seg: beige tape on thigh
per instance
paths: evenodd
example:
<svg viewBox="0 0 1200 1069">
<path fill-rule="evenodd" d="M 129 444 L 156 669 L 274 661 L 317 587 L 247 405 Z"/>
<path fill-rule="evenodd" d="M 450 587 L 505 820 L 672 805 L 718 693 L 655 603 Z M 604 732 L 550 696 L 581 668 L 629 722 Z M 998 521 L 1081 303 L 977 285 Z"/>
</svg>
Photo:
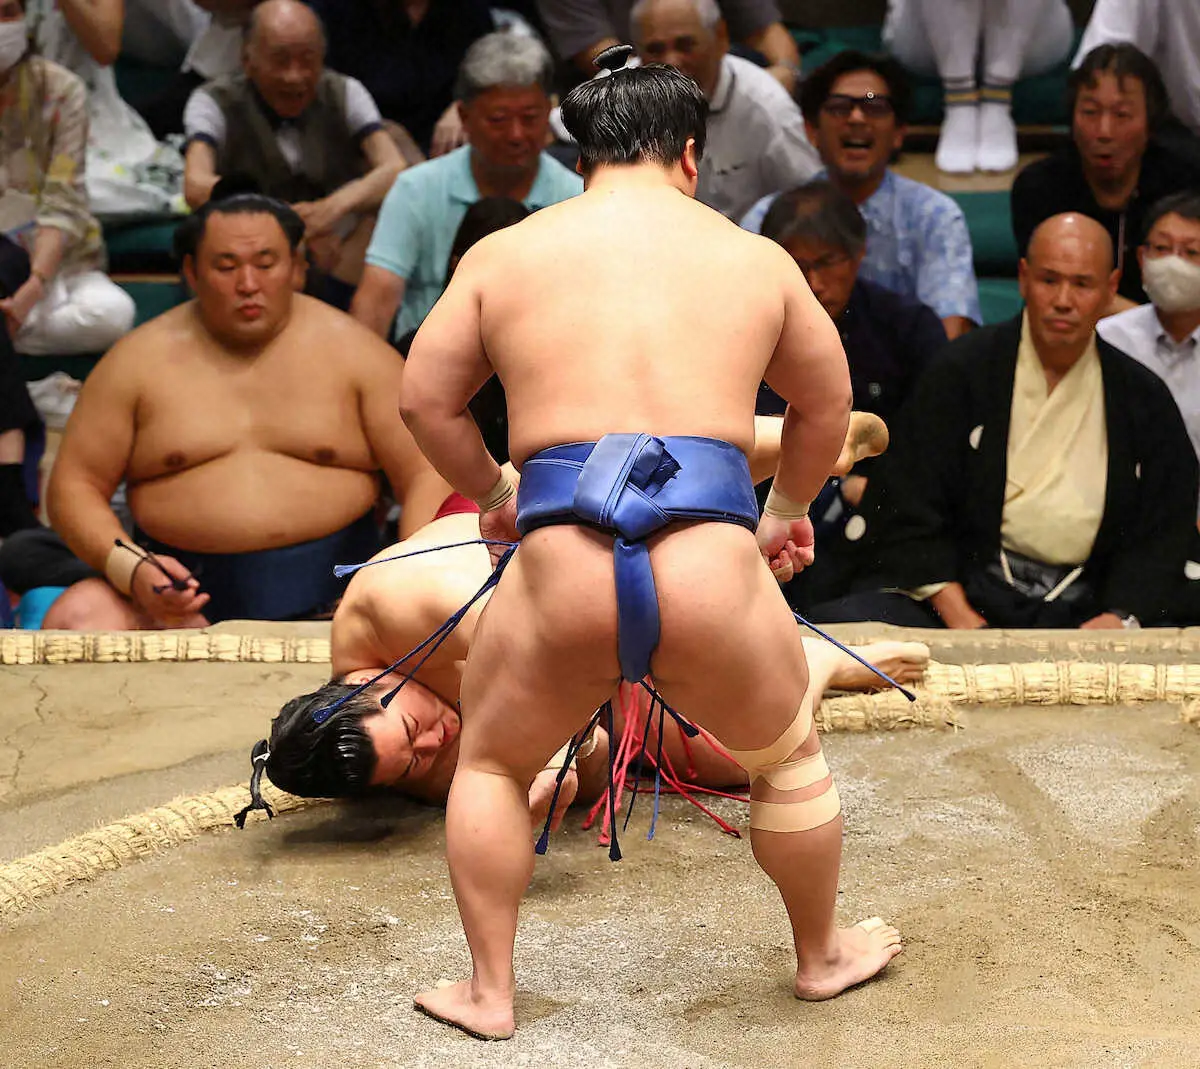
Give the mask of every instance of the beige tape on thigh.
<svg viewBox="0 0 1200 1069">
<path fill-rule="evenodd" d="M 831 781 L 828 788 L 822 794 L 804 801 L 782 803 L 751 800 L 750 827 L 755 830 L 786 833 L 809 831 L 828 823 L 837 817 L 840 812 L 840 800 L 836 787 Z"/>
</svg>

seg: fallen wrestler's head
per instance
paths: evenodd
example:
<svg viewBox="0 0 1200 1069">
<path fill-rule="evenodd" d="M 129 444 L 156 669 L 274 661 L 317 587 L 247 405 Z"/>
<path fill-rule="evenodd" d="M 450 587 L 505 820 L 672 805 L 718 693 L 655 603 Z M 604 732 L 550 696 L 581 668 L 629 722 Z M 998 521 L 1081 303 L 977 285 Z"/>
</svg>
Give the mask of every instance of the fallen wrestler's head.
<svg viewBox="0 0 1200 1069">
<path fill-rule="evenodd" d="M 288 701 L 272 722 L 265 773 L 276 786 L 300 797 L 359 797 L 384 787 L 417 787 L 452 757 L 460 723 L 456 709 L 432 691 L 411 679 L 385 709 L 380 701 L 395 685 L 386 678 L 355 695 L 358 684 L 341 679 L 330 681 L 317 690 Z M 345 698 L 344 702 L 322 721 L 318 714 Z"/>
<path fill-rule="evenodd" d="M 666 64 L 652 63 L 638 67 L 614 69 L 609 76 L 592 79 L 574 88 L 561 103 L 561 118 L 580 150 L 579 171 L 587 180 L 597 168 L 654 164 L 668 171 L 681 170 L 682 187 L 694 194 L 697 168 L 704 151 L 709 104 L 700 87 L 691 77 Z M 597 57 L 600 64 L 621 46 L 616 46 Z"/>
</svg>

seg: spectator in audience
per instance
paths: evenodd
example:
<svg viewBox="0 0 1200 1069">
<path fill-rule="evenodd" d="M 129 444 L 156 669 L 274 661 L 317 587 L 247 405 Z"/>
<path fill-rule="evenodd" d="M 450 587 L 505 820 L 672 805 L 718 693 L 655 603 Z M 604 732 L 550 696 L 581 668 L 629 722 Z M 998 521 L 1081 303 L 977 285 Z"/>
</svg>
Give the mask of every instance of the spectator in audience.
<svg viewBox="0 0 1200 1069">
<path fill-rule="evenodd" d="M 891 449 L 864 497 L 865 533 L 861 555 L 872 573 L 857 584 L 865 591 L 811 611 L 816 620 L 876 620 L 916 626 L 1117 628 L 1160 622 L 1178 584 L 1195 526 L 1199 470 L 1184 425 L 1168 389 L 1157 376 L 1095 335 L 1095 326 L 1118 286 L 1111 241 L 1101 225 L 1082 214 L 1055 216 L 1038 227 L 1018 271 L 1026 309 L 1021 319 L 976 331 L 948 347 L 923 376 L 893 435 Z"/>
<path fill-rule="evenodd" d="M 854 410 L 872 413 L 890 423 L 932 356 L 947 342 L 944 328 L 932 309 L 858 277 L 867 241 L 867 225 L 852 199 L 829 181 L 817 181 L 779 197 L 764 218 L 762 234 L 787 249 L 804 274 L 814 294 L 838 327 L 850 369 Z M 847 552 L 847 531 L 852 539 L 863 521 L 854 519 L 876 460 L 867 459 L 856 465 L 852 474 L 832 478 L 810 508 L 816 536 L 816 561 L 784 589 L 790 601 L 809 604 L 838 596 L 848 590 L 853 554 Z M 764 383 L 759 389 L 758 414 L 782 415 L 787 405 Z"/>
<path fill-rule="evenodd" d="M 19 352 L 37 355 L 101 352 L 130 329 L 136 312 L 132 299 L 103 273 L 105 254 L 99 225 L 88 209 L 85 189 L 87 120 L 86 91 L 81 81 L 67 70 L 31 52 L 23 0 L 0 0 L 0 155 L 0 232 L 22 244 L 32 261 L 28 279 L 0 302 L 12 343 Z"/>
<path fill-rule="evenodd" d="M 209 26 L 210 15 L 191 0 L 125 0 L 125 18 L 120 50 L 122 56 L 156 67 L 178 66 L 182 63 L 191 47 Z"/>
<path fill-rule="evenodd" d="M 519 222 L 531 213 L 521 202 L 503 197 L 485 197 L 469 206 L 458 228 L 451 248 L 445 281 L 447 287 L 460 260 L 473 245 L 489 234 Z M 491 455 L 501 464 L 509 461 L 508 428 L 506 395 L 498 377 L 493 373 L 471 400 L 469 407 Z M 417 332 L 413 329 L 396 341 L 396 348 L 406 357 Z"/>
<path fill-rule="evenodd" d="M 1018 78 L 1034 76 L 1054 67 L 1069 55 L 1074 36 L 1073 18 L 1065 0 L 958 0 L 950 5 L 943 0 L 889 0 L 883 42 L 907 68 L 923 76 L 938 76 L 942 82 L 945 113 L 935 157 L 937 168 L 946 173 L 1001 172 L 1014 168 L 1018 161 L 1016 129 L 1012 116 L 1012 88 Z"/>
<path fill-rule="evenodd" d="M 253 11 L 244 49 L 244 72 L 208 84 L 194 92 L 184 117 L 187 136 L 185 194 L 192 209 L 204 204 L 222 175 L 249 179 L 265 195 L 290 202 L 305 222 L 307 251 L 318 270 L 348 285 L 347 303 L 362 272 L 362 261 L 375 221 L 375 213 L 404 164 L 397 146 L 383 128 L 380 113 L 362 84 L 324 67 L 324 40 L 319 20 L 312 9 L 297 0 L 267 0 Z"/>
<path fill-rule="evenodd" d="M 174 80 L 164 88 L 132 101 L 139 113 L 144 117 L 155 136 L 161 139 L 184 131 L 184 111 L 191 94 L 207 82 L 237 74 L 242 68 L 243 37 L 253 9 L 262 0 L 194 0 L 195 4 L 210 16 L 207 26 L 194 39 Z"/>
<path fill-rule="evenodd" d="M 1149 56 L 1161 72 L 1169 96 L 1172 112 L 1194 133 L 1200 137 L 1200 5 L 1190 0 L 1097 0 L 1074 62 L 1078 67 L 1095 48 L 1105 44 L 1130 43 Z"/>
<path fill-rule="evenodd" d="M 1072 100 L 1072 143 L 1058 152 L 1028 165 L 1018 175 L 1012 188 L 1012 214 L 1015 237 L 1023 255 L 1036 225 L 1053 215 L 1070 211 L 1088 215 L 1102 223 L 1113 241 L 1121 277 L 1120 298 L 1110 311 L 1120 311 L 1142 301 L 1143 293 L 1137 248 L 1145 229 L 1146 211 L 1163 196 L 1200 185 L 1200 166 L 1157 138 L 1157 132 L 1169 113 L 1165 87 L 1156 65 L 1133 45 L 1121 44 L 1096 47 L 1070 76 Z"/>
<path fill-rule="evenodd" d="M 888 165 L 903 145 L 910 92 L 907 79 L 896 61 L 851 50 L 840 53 L 805 78 L 800 98 L 810 141 L 815 145 L 831 181 L 853 199 L 866 219 L 868 231 L 866 251 L 859 276 L 933 309 L 942 320 L 948 337 L 955 338 L 982 321 L 970 239 L 963 212 L 951 198 L 928 186 L 896 174 Z M 759 201 L 742 220 L 743 227 L 757 232 L 774 196 Z"/>
<path fill-rule="evenodd" d="M 23 474 L 27 431 L 37 425 L 38 417 L 24 380 L 21 375 L 4 317 L 0 315 L 0 540 L 5 539 L 15 531 L 39 526 L 28 499 Z M 0 304 L 21 286 L 29 273 L 29 259 L 22 247 L 0 235 Z M 0 64 L 3 63 L 3 23 L 0 23 Z"/>
<path fill-rule="evenodd" d="M 571 61 L 580 74 L 590 78 L 595 72 L 593 60 L 607 48 L 619 43 L 633 43 L 631 13 L 636 0 L 538 0 L 538 6 L 554 51 L 560 59 Z M 769 72 L 789 94 L 795 89 L 800 70 L 800 57 L 795 41 L 782 22 L 776 0 L 719 0 L 719 9 L 734 42 L 764 57 Z"/>
<path fill-rule="evenodd" d="M 1198 458 L 1200 454 L 1200 188 L 1164 197 L 1148 211 L 1144 241 L 1137 251 L 1143 286 L 1151 302 L 1101 320 L 1096 330 L 1103 339 L 1154 371 L 1168 386 L 1180 410 Z"/>
<path fill-rule="evenodd" d="M 47 494 L 53 528 L 80 559 L 83 579 L 59 597 L 45 616 L 46 628 L 109 629 L 197 626 L 231 617 L 285 619 L 323 612 L 339 593 L 332 565 L 366 558 L 380 546 L 374 514 L 382 468 L 403 508 L 400 527 L 405 534 L 429 521 L 450 490 L 422 456 L 394 414 L 403 364 L 395 352 L 345 315 L 293 291 L 305 268 L 299 248 L 305 224 L 284 203 L 253 194 L 208 202 L 179 228 L 179 250 L 195 300 L 161 315 L 119 342 L 88 377 L 66 428 Z M 0 553 L 3 581 L 26 570 L 22 558 L 29 550 L 45 557 L 44 535 L 8 539 Z M 139 549 L 130 548 L 109 500 L 120 481 L 126 481 Z M 29 578 L 10 589 L 41 585 Z"/>
<path fill-rule="evenodd" d="M 159 143 L 139 114 L 119 94 L 112 66 L 120 50 L 124 16 L 124 0 L 27 0 L 39 52 L 79 76 L 86 86 L 89 123 L 87 150 L 87 190 L 90 207 L 100 217 L 179 211 L 183 207 L 180 195 L 183 165 L 179 152 L 172 146 Z"/>
<path fill-rule="evenodd" d="M 399 338 L 419 326 L 444 288 L 446 268 L 455 234 L 468 207 L 485 196 L 501 196 L 521 201 L 531 211 L 576 195 L 582 190 L 582 180 L 542 151 L 548 132 L 554 64 L 542 44 L 533 38 L 496 33 L 481 38 L 469 48 L 459 73 L 456 95 L 469 143 L 451 153 L 408 169 L 397 178 L 384 202 L 366 258 L 366 267 L 352 306 L 352 314 L 381 337 L 388 337 L 398 308 L 394 337 Z"/>
<path fill-rule="evenodd" d="M 800 184 L 820 170 L 820 161 L 805 135 L 803 119 L 796 104 L 772 77 L 754 63 L 728 54 L 729 37 L 716 0 L 637 0 L 631 11 L 632 32 L 640 60 L 670 64 L 695 79 L 710 103 L 705 149 L 701 162 L 696 198 L 737 221 L 763 195 Z"/>
<path fill-rule="evenodd" d="M 470 44 L 496 29 L 489 0 L 309 0 L 323 18 L 329 40 L 328 65 L 360 80 L 372 94 L 385 118 L 403 127 L 419 152 L 410 162 L 417 162 L 421 154 L 438 157 L 465 143 L 465 133 L 454 99 L 455 78 Z"/>
</svg>

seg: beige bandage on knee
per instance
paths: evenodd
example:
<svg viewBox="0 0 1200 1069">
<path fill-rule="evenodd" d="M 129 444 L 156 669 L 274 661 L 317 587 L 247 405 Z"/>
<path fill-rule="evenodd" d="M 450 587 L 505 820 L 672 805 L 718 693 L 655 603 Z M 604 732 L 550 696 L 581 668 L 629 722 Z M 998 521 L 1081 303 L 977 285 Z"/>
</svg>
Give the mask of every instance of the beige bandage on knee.
<svg viewBox="0 0 1200 1069">
<path fill-rule="evenodd" d="M 824 754 L 820 752 L 791 760 L 785 760 L 806 741 L 813 728 L 813 702 L 810 694 L 806 694 L 795 719 L 774 743 L 767 747 L 752 751 L 729 750 L 730 755 L 748 772 L 751 784 L 760 778 L 777 791 L 794 791 L 811 786 L 829 777 L 830 773 Z M 832 821 L 840 811 L 840 799 L 831 780 L 828 787 L 815 797 L 793 802 L 779 802 L 751 801 L 750 828 L 759 830 L 784 832 L 807 831 Z"/>
</svg>

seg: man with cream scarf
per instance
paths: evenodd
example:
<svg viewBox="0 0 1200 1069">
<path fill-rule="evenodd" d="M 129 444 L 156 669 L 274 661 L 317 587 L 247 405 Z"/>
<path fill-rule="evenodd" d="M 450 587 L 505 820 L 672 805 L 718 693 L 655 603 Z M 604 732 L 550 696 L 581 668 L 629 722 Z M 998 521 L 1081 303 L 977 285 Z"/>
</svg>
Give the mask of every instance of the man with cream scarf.
<svg viewBox="0 0 1200 1069">
<path fill-rule="evenodd" d="M 1196 520 L 1198 464 L 1177 406 L 1160 378 L 1096 335 L 1096 323 L 1118 287 L 1111 240 L 1100 224 L 1080 214 L 1048 218 L 1034 233 L 1019 274 L 1026 310 L 1020 319 L 974 332 L 949 346 L 924 375 L 896 428 L 887 462 L 872 481 L 863 504 L 867 524 L 857 593 L 810 612 L 818 620 L 878 620 L 915 626 L 1120 628 L 1160 622 L 1180 584 Z"/>
</svg>

